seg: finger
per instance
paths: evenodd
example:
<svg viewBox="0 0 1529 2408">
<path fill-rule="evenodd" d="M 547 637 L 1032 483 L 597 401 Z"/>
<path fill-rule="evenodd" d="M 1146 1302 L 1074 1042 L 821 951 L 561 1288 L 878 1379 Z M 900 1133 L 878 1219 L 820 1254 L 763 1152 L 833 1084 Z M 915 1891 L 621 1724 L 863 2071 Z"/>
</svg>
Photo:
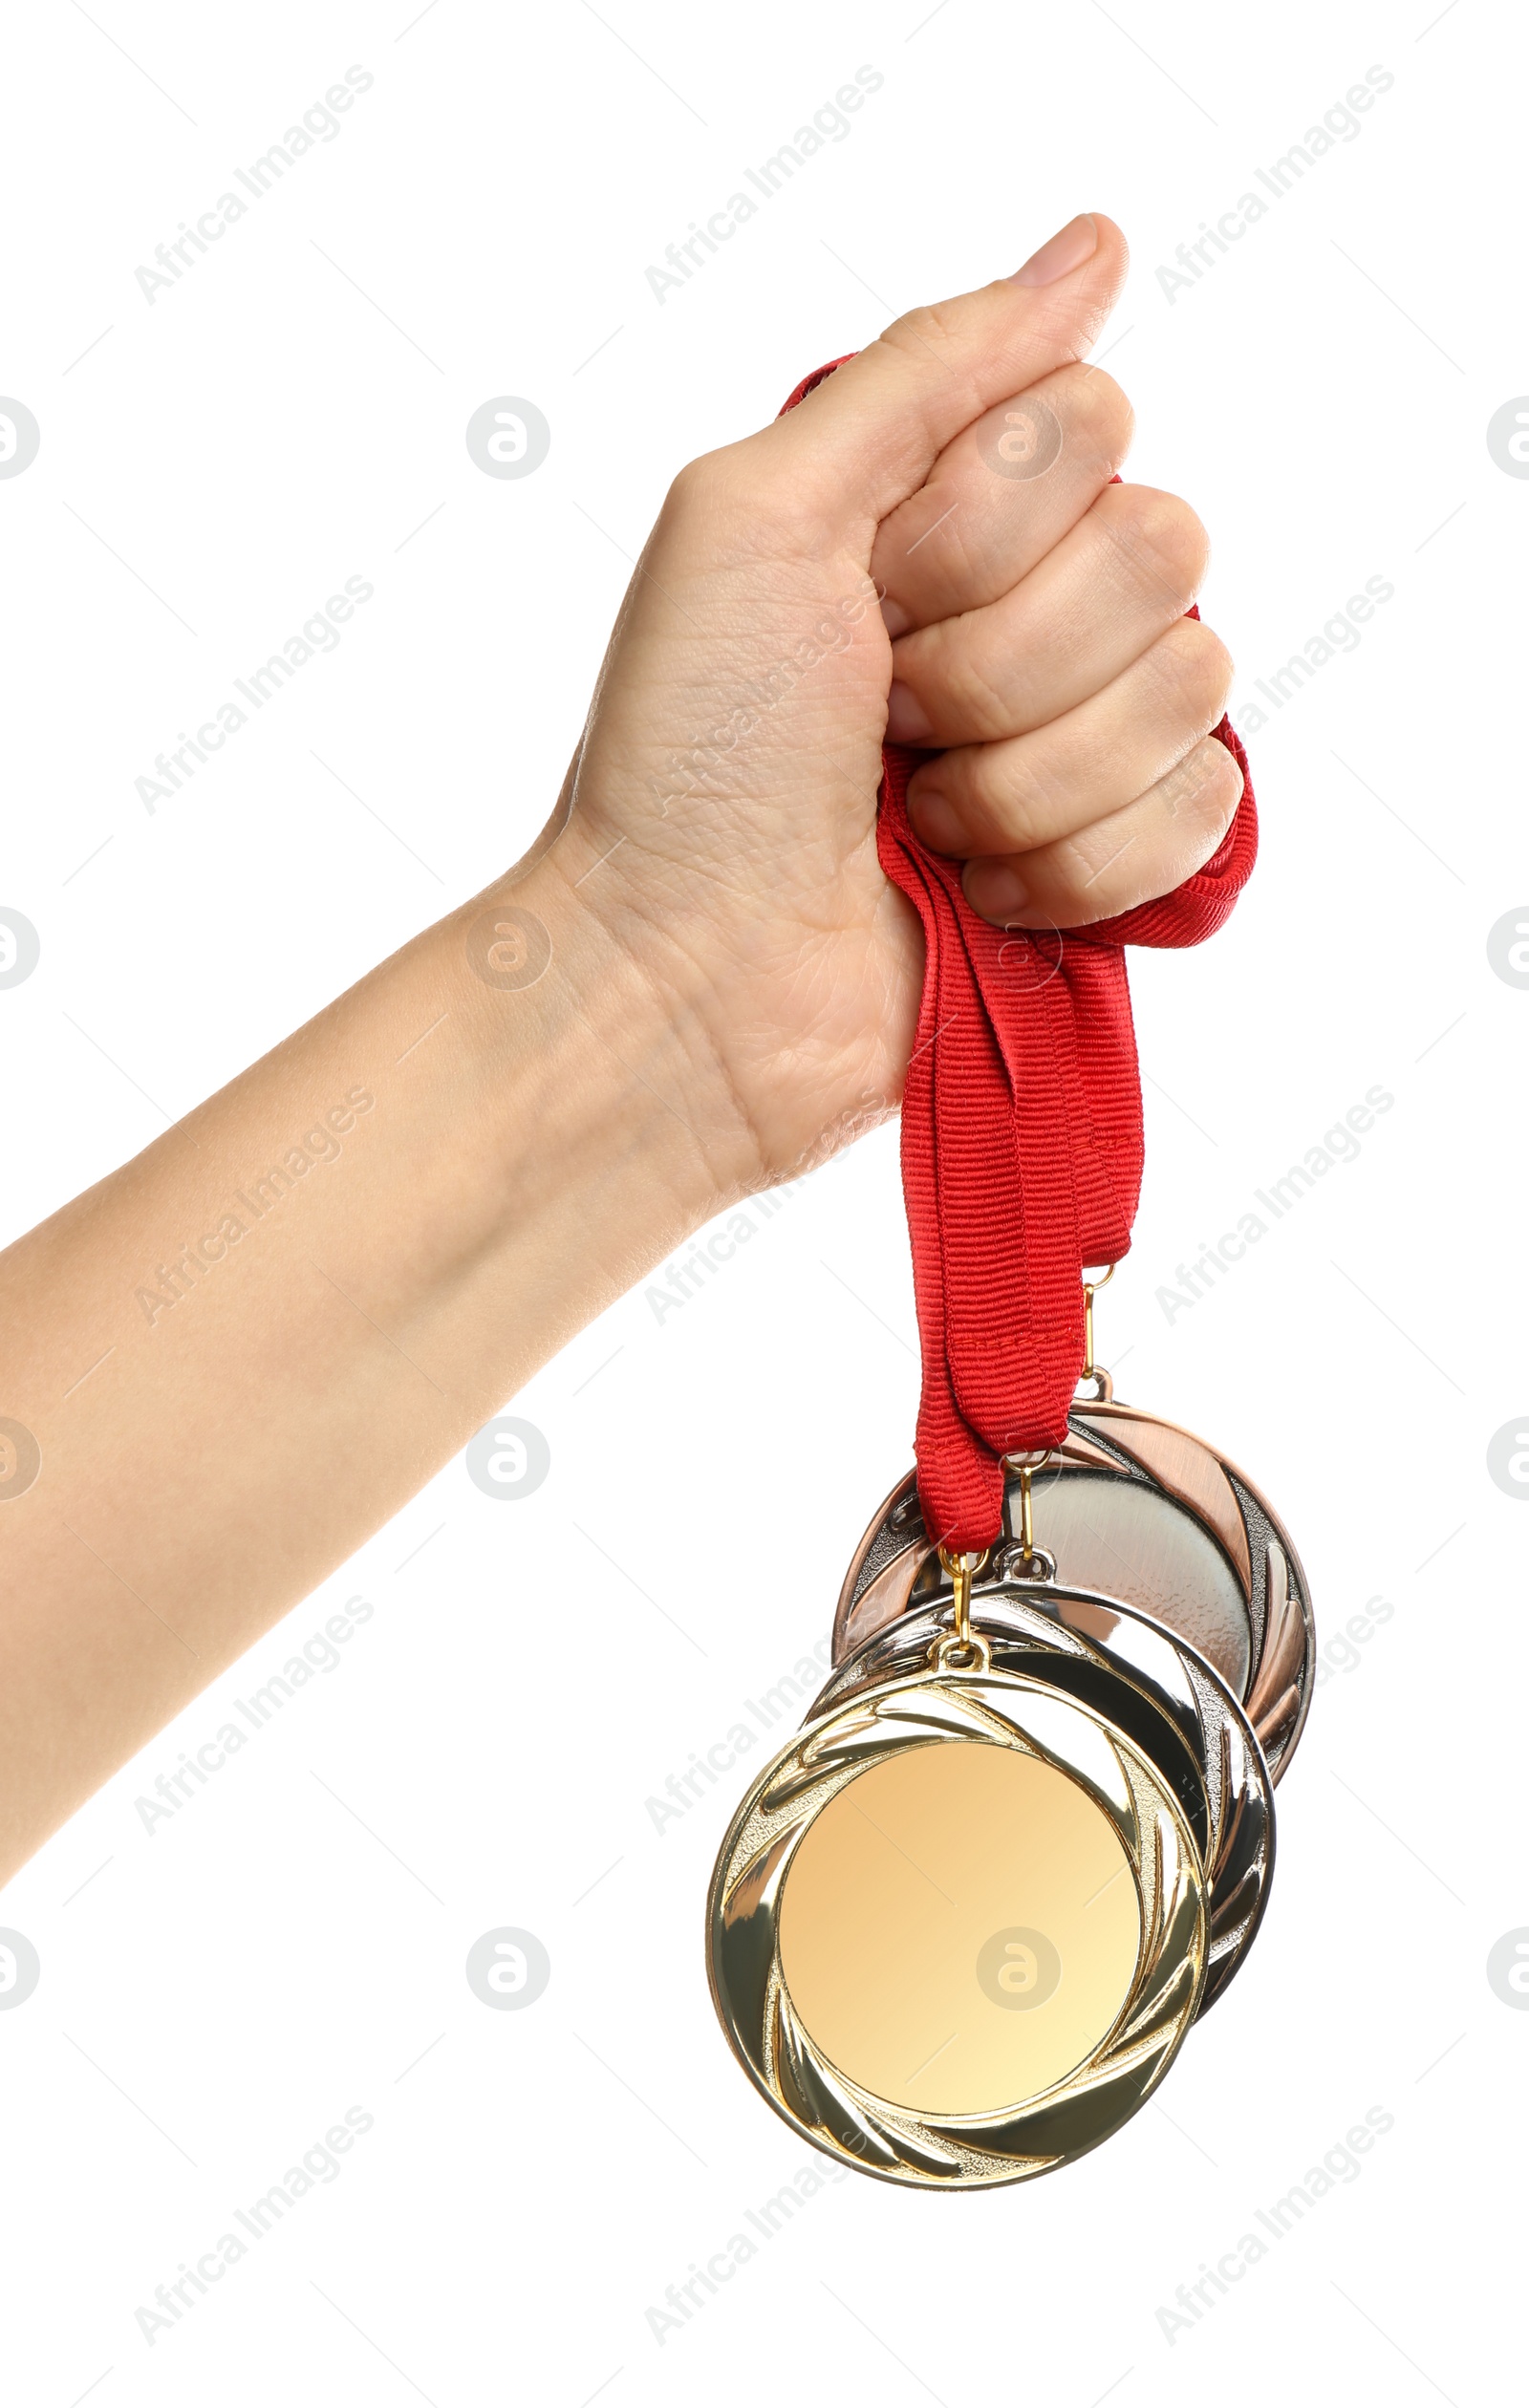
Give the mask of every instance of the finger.
<svg viewBox="0 0 1529 2408">
<path fill-rule="evenodd" d="M 971 860 L 963 872 L 963 887 L 974 909 L 986 919 L 1009 928 L 1076 928 L 1108 918 L 1173 891 L 1212 856 L 1227 832 L 1243 792 L 1242 775 L 1230 750 L 1214 736 L 1195 746 L 1166 777 L 1124 807 L 1073 835 L 1008 859 Z"/>
<path fill-rule="evenodd" d="M 1069 710 L 1109 683 L 1181 617 L 1195 598 L 1209 561 L 1209 539 L 1189 504 L 1150 487 L 1108 485 L 1080 523 L 1001 600 L 912 633 L 895 643 L 887 733 L 893 741 L 918 745 L 955 745 L 1023 734 Z"/>
<path fill-rule="evenodd" d="M 841 529 L 866 519 L 878 523 L 923 484 L 937 456 L 959 431 L 1005 397 L 1022 393 L 1038 378 L 1085 355 L 1096 338 L 1118 294 L 1128 266 L 1125 239 L 1108 217 L 1076 217 L 1010 278 L 909 312 L 749 443 L 777 462 L 797 511 L 813 511 L 825 526 Z"/>
<path fill-rule="evenodd" d="M 1033 569 L 1085 514 L 1124 461 L 1132 430 L 1132 411 L 1125 394 L 1109 376 L 1076 362 L 1037 382 L 1022 397 L 1009 397 L 960 433 L 941 453 L 923 486 L 880 525 L 870 562 L 889 633 L 894 636 L 995 601 Z"/>
<path fill-rule="evenodd" d="M 916 832 L 936 850 L 958 856 L 1011 853 L 1049 844 L 1120 809 L 1165 776 L 1222 717 L 1233 675 L 1231 658 L 1215 633 L 1196 620 L 1180 619 L 1100 693 L 1033 732 L 1006 741 L 958 746 L 919 768 L 908 785 L 908 812 Z"/>
</svg>

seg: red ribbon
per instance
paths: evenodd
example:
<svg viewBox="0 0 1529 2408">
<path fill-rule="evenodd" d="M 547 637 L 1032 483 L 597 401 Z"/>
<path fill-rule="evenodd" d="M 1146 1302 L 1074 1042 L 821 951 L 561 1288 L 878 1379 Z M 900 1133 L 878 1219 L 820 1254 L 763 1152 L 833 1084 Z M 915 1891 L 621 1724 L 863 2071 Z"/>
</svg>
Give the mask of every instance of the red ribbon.
<svg viewBox="0 0 1529 2408">
<path fill-rule="evenodd" d="M 908 781 L 926 754 L 895 744 L 885 745 L 876 833 L 881 867 L 919 912 L 927 945 L 923 995 L 902 1105 L 902 1162 L 924 1373 L 915 1441 L 920 1500 L 928 1535 L 952 1550 L 985 1550 L 1001 1530 L 1004 1453 L 1054 1448 L 1063 1441 L 1085 1357 L 1083 1267 L 1118 1261 L 1129 1251 L 1145 1159 L 1140 1082 L 1123 945 L 1181 946 L 1201 942 L 1225 921 L 1255 863 L 1259 831 L 1245 751 L 1225 718 L 1215 731 L 1243 771 L 1244 794 L 1227 834 L 1212 858 L 1171 894 L 1080 930 L 1006 932 L 981 919 L 965 901 L 958 863 L 930 851 L 912 829 L 905 802 Z M 805 379 L 785 406 L 790 409 L 842 360 Z"/>
</svg>

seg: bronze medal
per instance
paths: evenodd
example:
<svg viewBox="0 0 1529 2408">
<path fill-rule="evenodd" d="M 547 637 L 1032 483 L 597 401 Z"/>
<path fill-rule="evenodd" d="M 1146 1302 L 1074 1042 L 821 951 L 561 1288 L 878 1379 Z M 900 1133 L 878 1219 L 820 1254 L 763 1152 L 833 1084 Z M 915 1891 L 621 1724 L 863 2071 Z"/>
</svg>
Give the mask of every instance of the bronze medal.
<svg viewBox="0 0 1529 2408">
<path fill-rule="evenodd" d="M 1108 1373 L 1093 1371 L 1101 1394 L 1074 1404 L 1066 1441 L 1033 1477 L 1035 1536 L 1066 1587 L 1127 1601 L 1188 1645 L 1213 1667 L 1241 1705 L 1277 1782 L 1291 1760 L 1308 1709 L 1315 1673 L 1315 1639 L 1308 1587 L 1295 1547 L 1272 1507 L 1242 1472 L 1193 1433 L 1114 1400 Z M 925 1532 L 911 1473 L 888 1496 L 857 1549 L 843 1584 L 834 1624 L 833 1662 L 841 1664 L 911 1608 L 950 1599 L 950 1580 Z M 1011 1537 L 995 1552 L 995 1573 L 1021 1563 L 1020 1542 Z M 1020 1494 L 1017 1470 L 1008 1484 L 1011 1513 Z"/>
</svg>

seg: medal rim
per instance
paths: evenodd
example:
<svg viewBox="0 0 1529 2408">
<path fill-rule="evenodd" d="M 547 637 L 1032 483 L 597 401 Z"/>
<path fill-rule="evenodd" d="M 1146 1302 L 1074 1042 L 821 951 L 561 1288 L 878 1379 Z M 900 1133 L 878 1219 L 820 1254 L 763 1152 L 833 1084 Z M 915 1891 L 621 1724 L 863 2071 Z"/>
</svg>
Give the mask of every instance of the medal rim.
<svg viewBox="0 0 1529 2408">
<path fill-rule="evenodd" d="M 902 2188 L 960 2192 L 1007 2186 L 1073 2161 L 1113 2136 L 1160 2086 L 1198 2014 L 1210 1968 L 1209 1881 L 1179 1802 L 1142 1747 L 1095 1709 L 1047 1688 L 1043 1679 L 997 1669 L 930 1668 L 875 1684 L 820 1716 L 811 1716 L 754 1778 L 731 1818 L 715 1860 L 706 1902 L 705 1952 L 711 1999 L 727 2043 L 757 2091 L 800 2138 L 842 2164 Z M 1104 1736 L 1118 1757 L 1138 1827 L 1135 1844 L 1110 1815 L 1135 1885 L 1142 1934 L 1132 1984 L 1112 2023 L 1065 2077 L 1032 2097 L 978 2114 L 928 2116 L 878 2096 L 828 2058 L 790 2007 L 796 2034 L 820 2083 L 850 2094 L 857 2111 L 877 2128 L 933 2152 L 950 2156 L 953 2138 L 980 2156 L 977 2134 L 1044 2110 L 1053 2117 L 1072 2104 L 1081 2128 L 1087 2119 L 1089 2087 L 1148 1994 L 1168 1992 L 1189 1967 L 1190 1989 L 1155 2050 L 1140 2043 L 1147 2070 L 1127 2110 L 1090 2136 L 1016 2163 L 989 2154 L 989 2166 L 936 2174 L 909 2161 L 877 2165 L 796 2112 L 768 2072 L 781 1997 L 792 2006 L 781 1961 L 780 1918 L 789 1860 L 774 1881 L 774 1898 L 757 1909 L 767 1916 L 769 1965 L 763 1983 L 759 2032 L 737 2011 L 724 1968 L 724 1906 L 743 1876 L 768 1855 L 776 1840 L 742 1845 L 765 1794 L 781 1775 L 845 1718 L 863 1719 L 879 1702 L 918 1691 L 936 1698 L 980 1684 L 1063 1708 Z M 1143 1865 L 1161 1827 L 1157 1817 L 1166 1817 L 1176 1848 L 1171 1881 L 1159 1849 L 1153 1856 L 1158 1952 L 1149 1962 L 1150 1920 L 1143 1889 Z M 1086 1772 L 1015 1724 L 1019 1752 L 1057 1767 L 1108 1814 Z M 1015 1745 L 1012 1740 L 952 1731 L 943 1737 L 889 1734 L 888 1748 L 950 1744 Z M 1181 1920 L 1177 1910 L 1164 1918 L 1164 1902 L 1184 1893 L 1193 1903 L 1190 1936 L 1166 1965 L 1171 1935 Z M 833 1782 L 804 1819 L 790 1855 L 823 1809 L 876 1759 L 871 1758 Z M 1141 1814 L 1136 1783 L 1145 1791 L 1152 1814 Z"/>
</svg>

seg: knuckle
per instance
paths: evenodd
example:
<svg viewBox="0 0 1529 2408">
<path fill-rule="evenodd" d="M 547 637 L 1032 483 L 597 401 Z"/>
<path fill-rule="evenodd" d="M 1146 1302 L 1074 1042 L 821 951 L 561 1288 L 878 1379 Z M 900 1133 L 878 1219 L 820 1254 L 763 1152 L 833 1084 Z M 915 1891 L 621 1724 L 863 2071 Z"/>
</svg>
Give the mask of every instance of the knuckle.
<svg viewBox="0 0 1529 2408">
<path fill-rule="evenodd" d="M 940 763 L 939 785 L 957 811 L 969 836 L 983 843 L 1001 818 L 1001 805 L 998 795 L 993 764 L 987 748 L 979 744 L 947 747 Z"/>
<path fill-rule="evenodd" d="M 961 509 L 959 486 L 944 486 L 933 479 L 917 498 L 918 509 L 898 532 L 894 581 L 923 597 L 923 634 L 930 638 L 929 653 L 943 676 L 946 659 L 971 642 L 961 615 L 980 605 L 987 592 L 988 567 L 984 528 L 972 527 L 968 514 Z"/>
<path fill-rule="evenodd" d="M 1185 621 L 1195 636 L 1195 651 L 1197 674 L 1202 682 L 1200 691 L 1208 698 L 1214 717 L 1219 717 L 1229 694 L 1235 674 L 1235 664 L 1227 646 L 1216 632 L 1197 621 Z"/>
<path fill-rule="evenodd" d="M 1090 863 L 1087 849 L 1075 836 L 1058 838 L 1045 848 L 1045 867 L 1053 892 L 1076 904 L 1090 896 L 1098 875 L 1099 864 Z"/>
<path fill-rule="evenodd" d="M 949 344 L 960 331 L 963 313 L 958 300 L 918 304 L 894 321 L 885 331 L 881 338 L 902 350 L 931 343 Z"/>
<path fill-rule="evenodd" d="M 1132 840 L 1128 839 L 1121 861 L 1118 835 L 1111 835 L 1109 850 L 1101 843 L 1101 830 L 1090 835 L 1081 834 L 1059 837 L 1031 858 L 1038 872 L 1034 884 L 1044 887 L 1046 909 L 1064 926 L 1084 926 L 1118 910 L 1122 873 L 1132 859 Z"/>
<path fill-rule="evenodd" d="M 718 483 L 718 465 L 723 456 L 719 453 L 699 455 L 680 467 L 670 484 L 666 501 L 676 511 L 687 511 L 712 496 Z"/>
<path fill-rule="evenodd" d="M 1195 511 L 1178 496 L 1148 487 L 1128 486 L 1110 489 L 1114 503 L 1113 532 L 1134 568 L 1150 584 L 1184 607 L 1193 599 L 1210 564 L 1209 535 Z"/>
<path fill-rule="evenodd" d="M 1234 675 L 1230 654 L 1219 636 L 1198 620 L 1179 619 L 1146 656 L 1173 714 L 1201 726 L 1219 716 Z"/>
<path fill-rule="evenodd" d="M 1220 830 L 1229 825 L 1242 800 L 1245 783 L 1241 770 L 1226 746 L 1214 738 L 1208 740 L 1216 756 L 1203 789 L 1205 810 Z"/>
<path fill-rule="evenodd" d="M 991 672 L 1001 669 L 1000 660 L 987 657 L 983 649 L 958 628 L 947 642 L 939 646 L 935 658 L 941 701 L 952 722 L 980 741 L 1005 737 L 1012 732 L 1011 704 Z"/>
<path fill-rule="evenodd" d="M 1128 454 L 1134 430 L 1134 410 L 1125 392 L 1107 372 L 1074 362 L 1042 382 L 1038 389 L 1055 407 L 1075 451 L 1098 454 L 1111 468 L 1118 466 Z"/>
<path fill-rule="evenodd" d="M 980 747 L 973 758 L 979 763 L 986 819 L 1003 844 L 1013 849 L 1028 849 L 1047 845 L 1060 820 L 1066 822 L 1073 799 L 1071 784 L 1065 770 L 1047 760 L 1044 752 L 1021 740 L 1017 745 Z"/>
<path fill-rule="evenodd" d="M 811 542 L 829 521 L 837 497 L 820 492 L 813 479 L 785 465 L 753 438 L 694 457 L 678 470 L 669 485 L 660 516 L 661 528 L 721 557 L 742 559 L 787 542 L 797 548 Z"/>
<path fill-rule="evenodd" d="M 711 533 L 739 515 L 741 503 L 747 512 L 757 501 L 761 479 L 735 456 L 737 446 L 697 456 L 678 470 L 668 487 L 660 518 L 666 530 L 684 530 L 689 536 Z"/>
<path fill-rule="evenodd" d="M 1160 783 L 1159 791 L 1171 818 L 1183 811 L 1218 829 L 1228 825 L 1241 796 L 1244 782 L 1231 752 L 1217 740 L 1211 736 L 1202 740 Z"/>
<path fill-rule="evenodd" d="M 954 749 L 946 754 L 944 773 L 952 794 L 972 834 L 976 850 L 1011 849 L 1027 845 L 1035 819 L 1027 776 L 1023 763 L 1009 746 L 978 742 Z"/>
</svg>

